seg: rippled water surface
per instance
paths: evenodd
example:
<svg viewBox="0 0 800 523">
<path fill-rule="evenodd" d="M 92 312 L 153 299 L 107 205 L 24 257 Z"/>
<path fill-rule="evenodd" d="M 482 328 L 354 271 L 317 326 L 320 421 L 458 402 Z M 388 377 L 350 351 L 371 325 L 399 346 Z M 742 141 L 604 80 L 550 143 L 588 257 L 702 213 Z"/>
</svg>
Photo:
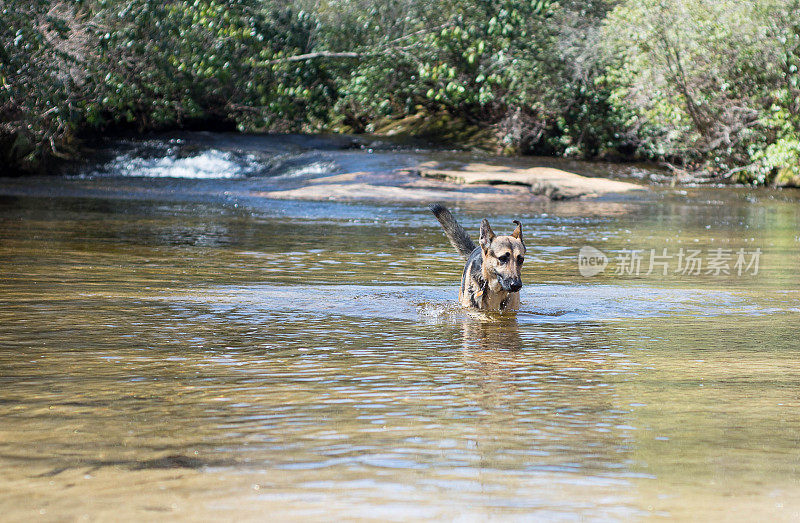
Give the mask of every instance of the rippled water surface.
<svg viewBox="0 0 800 523">
<path fill-rule="evenodd" d="M 425 207 L 391 203 L 282 202 L 255 197 L 253 191 L 301 183 L 315 176 L 401 167 L 430 158 L 457 162 L 468 155 L 376 143 L 357 147 L 344 138 L 256 137 L 202 134 L 115 145 L 104 160 L 71 176 L 0 180 L 0 510 L 3 520 L 146 519 L 450 519 L 633 520 L 646 518 L 800 520 L 800 345 L 797 334 L 800 323 L 800 197 L 791 191 L 657 187 L 645 195 L 579 202 L 529 202 L 497 207 L 460 202 L 453 211 L 472 232 L 486 215 L 498 232 L 511 230 L 513 217 L 523 221 L 527 247 L 521 310 L 517 315 L 481 316 L 459 309 L 456 298 L 462 264 Z M 650 249 L 675 255 L 681 250 L 698 249 L 706 260 L 715 249 L 761 253 L 759 268 L 732 274 L 683 274 L 671 258 L 668 273 L 647 270 Z M 579 275 L 577 254 L 585 244 L 602 250 L 611 260 L 605 272 L 590 278 Z M 589 174 L 643 177 L 642 170 L 575 163 L 565 166 Z M 613 274 L 630 249 L 644 253 L 640 274 Z"/>
</svg>

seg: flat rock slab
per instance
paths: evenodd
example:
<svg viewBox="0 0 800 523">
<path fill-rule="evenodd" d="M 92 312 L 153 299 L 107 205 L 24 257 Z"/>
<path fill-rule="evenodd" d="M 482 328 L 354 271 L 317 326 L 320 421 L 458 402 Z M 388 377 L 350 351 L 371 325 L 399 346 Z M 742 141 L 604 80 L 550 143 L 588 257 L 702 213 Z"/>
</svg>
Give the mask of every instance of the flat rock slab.
<svg viewBox="0 0 800 523">
<path fill-rule="evenodd" d="M 445 180 L 468 185 L 519 185 L 529 187 L 532 193 L 541 194 L 555 200 L 583 197 L 594 197 L 612 193 L 622 193 L 638 190 L 645 190 L 645 187 L 630 183 L 602 178 L 592 178 L 549 167 L 518 168 L 477 163 L 469 164 L 455 170 L 437 169 L 435 163 L 425 163 L 418 167 L 418 174 L 424 177 Z"/>
<path fill-rule="evenodd" d="M 450 201 L 475 201 L 498 202 L 511 198 L 530 197 L 530 192 L 522 187 L 464 186 L 464 184 L 435 179 L 428 179 L 407 172 L 377 173 L 357 172 L 319 178 L 307 181 L 305 186 L 293 189 L 259 192 L 257 196 L 279 199 L 304 200 L 320 201 L 324 200 L 345 201 L 372 200 L 414 202 Z"/>
<path fill-rule="evenodd" d="M 413 168 L 381 173 L 369 172 L 355 172 L 306 180 L 305 185 L 300 187 L 258 192 L 256 196 L 280 199 L 305 200 L 373 200 L 419 202 L 444 201 L 474 201 L 497 202 L 510 199 L 518 200 L 544 196 L 552 200 L 564 200 L 641 190 L 645 187 L 630 183 L 599 178 L 591 178 L 549 167 L 519 168 L 478 163 L 464 165 L 457 169 L 439 169 L 435 163 L 423 163 Z"/>
</svg>

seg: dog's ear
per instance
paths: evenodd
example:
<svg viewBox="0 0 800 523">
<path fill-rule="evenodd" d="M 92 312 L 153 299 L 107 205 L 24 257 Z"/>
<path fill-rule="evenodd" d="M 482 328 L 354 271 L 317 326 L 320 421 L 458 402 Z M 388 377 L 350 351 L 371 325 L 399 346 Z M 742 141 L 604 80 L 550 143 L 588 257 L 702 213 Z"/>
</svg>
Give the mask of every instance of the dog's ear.
<svg viewBox="0 0 800 523">
<path fill-rule="evenodd" d="M 513 232 L 512 232 L 511 236 L 522 241 L 523 241 L 522 234 L 522 228 L 521 223 L 517 220 L 513 220 L 513 221 L 517 226 Z"/>
<path fill-rule="evenodd" d="M 495 237 L 495 234 L 491 228 L 487 219 L 484 218 L 481 223 L 480 236 L 480 244 L 483 250 L 487 251 L 492 241 Z"/>
</svg>

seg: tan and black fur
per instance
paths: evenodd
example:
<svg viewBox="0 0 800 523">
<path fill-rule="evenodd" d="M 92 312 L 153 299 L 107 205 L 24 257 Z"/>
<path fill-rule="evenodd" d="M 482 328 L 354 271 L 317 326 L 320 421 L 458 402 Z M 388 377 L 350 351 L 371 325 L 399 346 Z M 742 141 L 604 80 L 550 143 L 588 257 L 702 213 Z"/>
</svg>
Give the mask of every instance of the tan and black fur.
<svg viewBox="0 0 800 523">
<path fill-rule="evenodd" d="M 463 306 L 483 310 L 516 310 L 519 306 L 519 291 L 522 286 L 521 271 L 526 251 L 522 235 L 522 227 L 519 221 L 513 220 L 517 226 L 511 235 L 495 235 L 486 219 L 481 224 L 479 245 L 477 246 L 444 206 L 437 204 L 431 206 L 431 210 L 442 226 L 450 242 L 462 256 L 466 258 L 459 295 L 459 301 Z"/>
</svg>

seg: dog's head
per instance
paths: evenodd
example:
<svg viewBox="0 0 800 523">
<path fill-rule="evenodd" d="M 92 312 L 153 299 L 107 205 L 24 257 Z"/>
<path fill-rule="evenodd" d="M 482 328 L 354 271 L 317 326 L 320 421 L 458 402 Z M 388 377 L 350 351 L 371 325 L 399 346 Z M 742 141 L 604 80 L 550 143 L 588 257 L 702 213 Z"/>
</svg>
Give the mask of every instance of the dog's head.
<svg viewBox="0 0 800 523">
<path fill-rule="evenodd" d="M 483 275 L 492 290 L 496 292 L 501 290 L 513 292 L 519 291 L 522 286 L 521 271 L 526 251 L 522 235 L 522 228 L 519 221 L 513 220 L 517 227 L 510 235 L 495 235 L 490 226 L 488 220 L 484 219 L 481 224 L 480 237 L 480 245 L 482 253 L 482 267 Z"/>
</svg>

